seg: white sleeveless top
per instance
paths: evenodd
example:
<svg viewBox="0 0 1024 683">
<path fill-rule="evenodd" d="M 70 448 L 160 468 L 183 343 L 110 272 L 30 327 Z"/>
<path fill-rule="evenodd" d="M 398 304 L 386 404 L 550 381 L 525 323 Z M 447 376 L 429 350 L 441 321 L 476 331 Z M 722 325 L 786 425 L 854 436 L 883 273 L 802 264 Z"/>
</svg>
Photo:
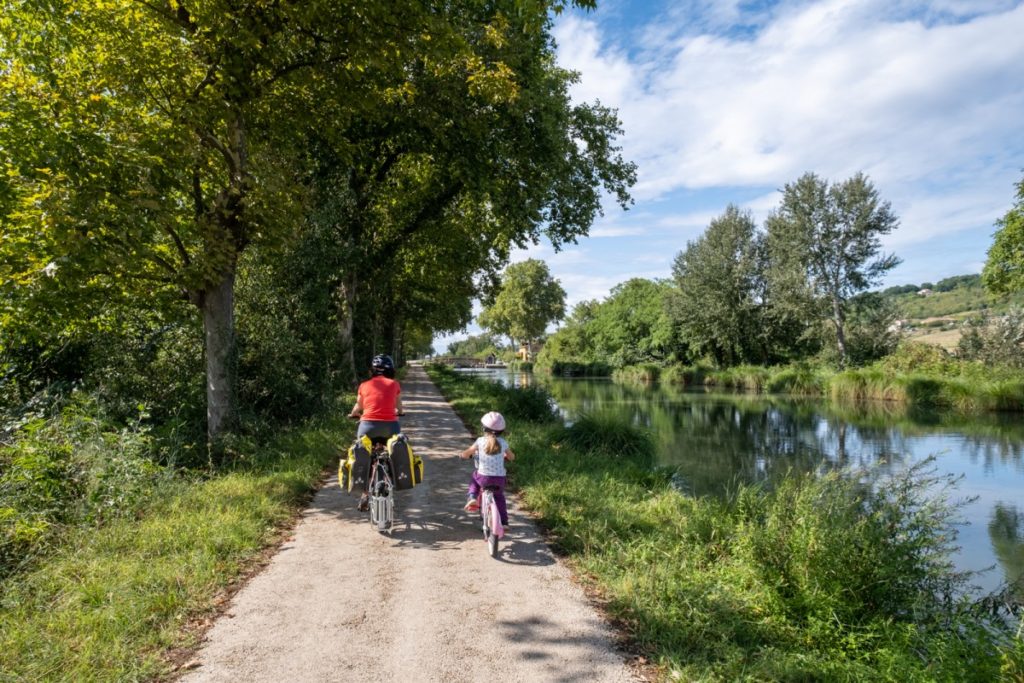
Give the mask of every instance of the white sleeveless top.
<svg viewBox="0 0 1024 683">
<path fill-rule="evenodd" d="M 476 453 L 474 457 L 476 468 L 479 474 L 483 476 L 506 476 L 504 453 L 510 448 L 503 437 L 497 437 L 500 448 L 499 452 L 495 454 L 487 454 L 484 450 L 489 437 L 483 436 L 477 439 L 475 443 L 476 449 Z"/>
</svg>

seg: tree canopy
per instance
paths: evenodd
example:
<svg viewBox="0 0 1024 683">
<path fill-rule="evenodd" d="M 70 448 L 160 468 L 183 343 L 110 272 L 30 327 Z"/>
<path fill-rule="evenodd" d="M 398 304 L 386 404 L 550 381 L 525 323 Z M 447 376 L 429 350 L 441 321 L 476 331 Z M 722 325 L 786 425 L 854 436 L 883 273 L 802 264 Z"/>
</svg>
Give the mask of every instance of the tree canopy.
<svg viewBox="0 0 1024 683">
<path fill-rule="evenodd" d="M 781 205 L 768 221 L 769 244 L 773 252 L 770 257 L 779 260 L 794 259 L 804 271 L 811 289 L 830 308 L 830 319 L 834 328 L 840 363 L 846 364 L 847 356 L 845 333 L 848 301 L 854 296 L 879 283 L 882 276 L 901 262 L 896 256 L 881 254 L 880 236 L 888 234 L 898 226 L 898 219 L 892 212 L 889 202 L 881 200 L 877 190 L 867 177 L 859 173 L 843 182 L 831 184 L 811 172 L 784 187 Z"/>
<path fill-rule="evenodd" d="M 249 376 L 239 385 L 235 372 L 265 372 L 286 357 L 297 375 L 354 379 L 361 362 L 377 351 L 423 350 L 432 333 L 459 329 L 470 320 L 472 299 L 493 283 L 513 248 L 547 237 L 557 247 L 586 234 L 606 192 L 625 206 L 636 172 L 613 144 L 621 131 L 614 112 L 598 104 L 572 103 L 567 90 L 577 76 L 555 66 L 549 15 L 568 3 L 540 1 L 359 3 L 329 0 L 290 5 L 214 0 L 143 3 L 119 0 L 55 6 L 42 0 L 8 1 L 0 18 L 0 165 L 0 321 L 7 354 L 18 344 L 67 349 L 69 338 L 88 339 L 113 320 L 112 306 L 135 312 L 155 311 L 150 326 L 203 327 L 202 342 L 192 353 L 206 361 L 207 419 L 211 440 L 233 424 L 237 398 L 290 393 L 253 389 L 260 381 Z"/>
<path fill-rule="evenodd" d="M 536 259 L 531 259 L 509 265 L 501 277 L 500 288 L 492 303 L 486 305 L 479 317 L 480 325 L 494 334 L 508 336 L 512 342 L 528 343 L 542 338 L 549 323 L 562 319 L 565 308 L 565 292 L 558 281 L 552 277 L 546 263 Z"/>
<path fill-rule="evenodd" d="M 758 240 L 754 221 L 750 213 L 730 205 L 722 215 L 712 221 L 702 236 L 688 244 L 685 250 L 678 254 L 672 267 L 677 288 L 670 300 L 670 310 L 680 326 L 681 333 L 697 355 L 709 354 L 720 364 L 727 365 L 765 359 L 759 348 L 759 280 L 761 276 L 758 260 Z"/>
<path fill-rule="evenodd" d="M 993 293 L 1002 294 L 1024 290 L 1024 178 L 1017 183 L 1016 202 L 998 222 L 993 243 L 988 252 L 982 276 L 986 288 Z"/>
</svg>

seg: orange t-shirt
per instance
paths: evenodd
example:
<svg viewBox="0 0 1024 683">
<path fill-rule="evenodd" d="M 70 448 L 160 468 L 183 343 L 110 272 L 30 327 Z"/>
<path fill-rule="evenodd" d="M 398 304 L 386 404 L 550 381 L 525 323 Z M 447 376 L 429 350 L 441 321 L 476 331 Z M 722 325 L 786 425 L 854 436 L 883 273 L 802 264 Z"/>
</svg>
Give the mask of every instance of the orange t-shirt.
<svg viewBox="0 0 1024 683">
<path fill-rule="evenodd" d="M 377 421 L 394 421 L 398 419 L 395 403 L 400 392 L 400 386 L 398 382 L 383 376 L 376 376 L 360 384 L 358 392 L 363 408 L 361 419 Z"/>
</svg>

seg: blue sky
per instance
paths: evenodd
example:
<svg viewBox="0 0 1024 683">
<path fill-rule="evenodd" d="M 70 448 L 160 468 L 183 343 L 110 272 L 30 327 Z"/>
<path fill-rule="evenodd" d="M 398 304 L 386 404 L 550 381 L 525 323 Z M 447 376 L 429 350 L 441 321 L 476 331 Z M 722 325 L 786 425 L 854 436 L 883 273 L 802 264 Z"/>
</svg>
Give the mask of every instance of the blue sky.
<svg viewBox="0 0 1024 683">
<path fill-rule="evenodd" d="M 1024 176 L 1024 0 L 751 0 L 600 0 L 596 12 L 566 11 L 553 24 L 559 63 L 582 77 L 571 93 L 576 101 L 599 101 L 618 110 L 625 132 L 620 141 L 624 155 L 639 166 L 633 206 L 625 213 L 610 200 L 587 238 L 556 253 L 545 243 L 517 252 L 512 259 L 542 258 L 565 289 L 569 306 L 587 299 L 605 299 L 613 286 L 632 277 L 667 278 L 676 255 L 731 203 L 752 211 L 759 224 L 779 200 L 779 189 L 809 170 L 833 182 L 866 172 L 900 219 L 900 227 L 882 241 L 885 249 L 904 259 L 882 285 L 932 282 L 951 275 L 980 272 L 997 219 L 1013 205 L 1015 183 Z M 434 347 L 443 352 L 448 342 L 480 331 L 474 324 L 465 332 L 437 340 Z"/>
</svg>

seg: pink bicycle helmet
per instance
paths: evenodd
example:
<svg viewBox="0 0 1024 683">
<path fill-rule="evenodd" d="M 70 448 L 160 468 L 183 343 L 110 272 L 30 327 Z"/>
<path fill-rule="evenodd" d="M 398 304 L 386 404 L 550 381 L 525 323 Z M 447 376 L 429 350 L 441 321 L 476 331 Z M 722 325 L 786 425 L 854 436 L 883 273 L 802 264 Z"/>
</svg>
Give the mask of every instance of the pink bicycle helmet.
<svg viewBox="0 0 1024 683">
<path fill-rule="evenodd" d="M 505 431 L 506 425 L 505 420 L 500 413 L 492 411 L 487 413 L 481 418 L 481 422 L 485 429 L 497 432 Z"/>
</svg>

